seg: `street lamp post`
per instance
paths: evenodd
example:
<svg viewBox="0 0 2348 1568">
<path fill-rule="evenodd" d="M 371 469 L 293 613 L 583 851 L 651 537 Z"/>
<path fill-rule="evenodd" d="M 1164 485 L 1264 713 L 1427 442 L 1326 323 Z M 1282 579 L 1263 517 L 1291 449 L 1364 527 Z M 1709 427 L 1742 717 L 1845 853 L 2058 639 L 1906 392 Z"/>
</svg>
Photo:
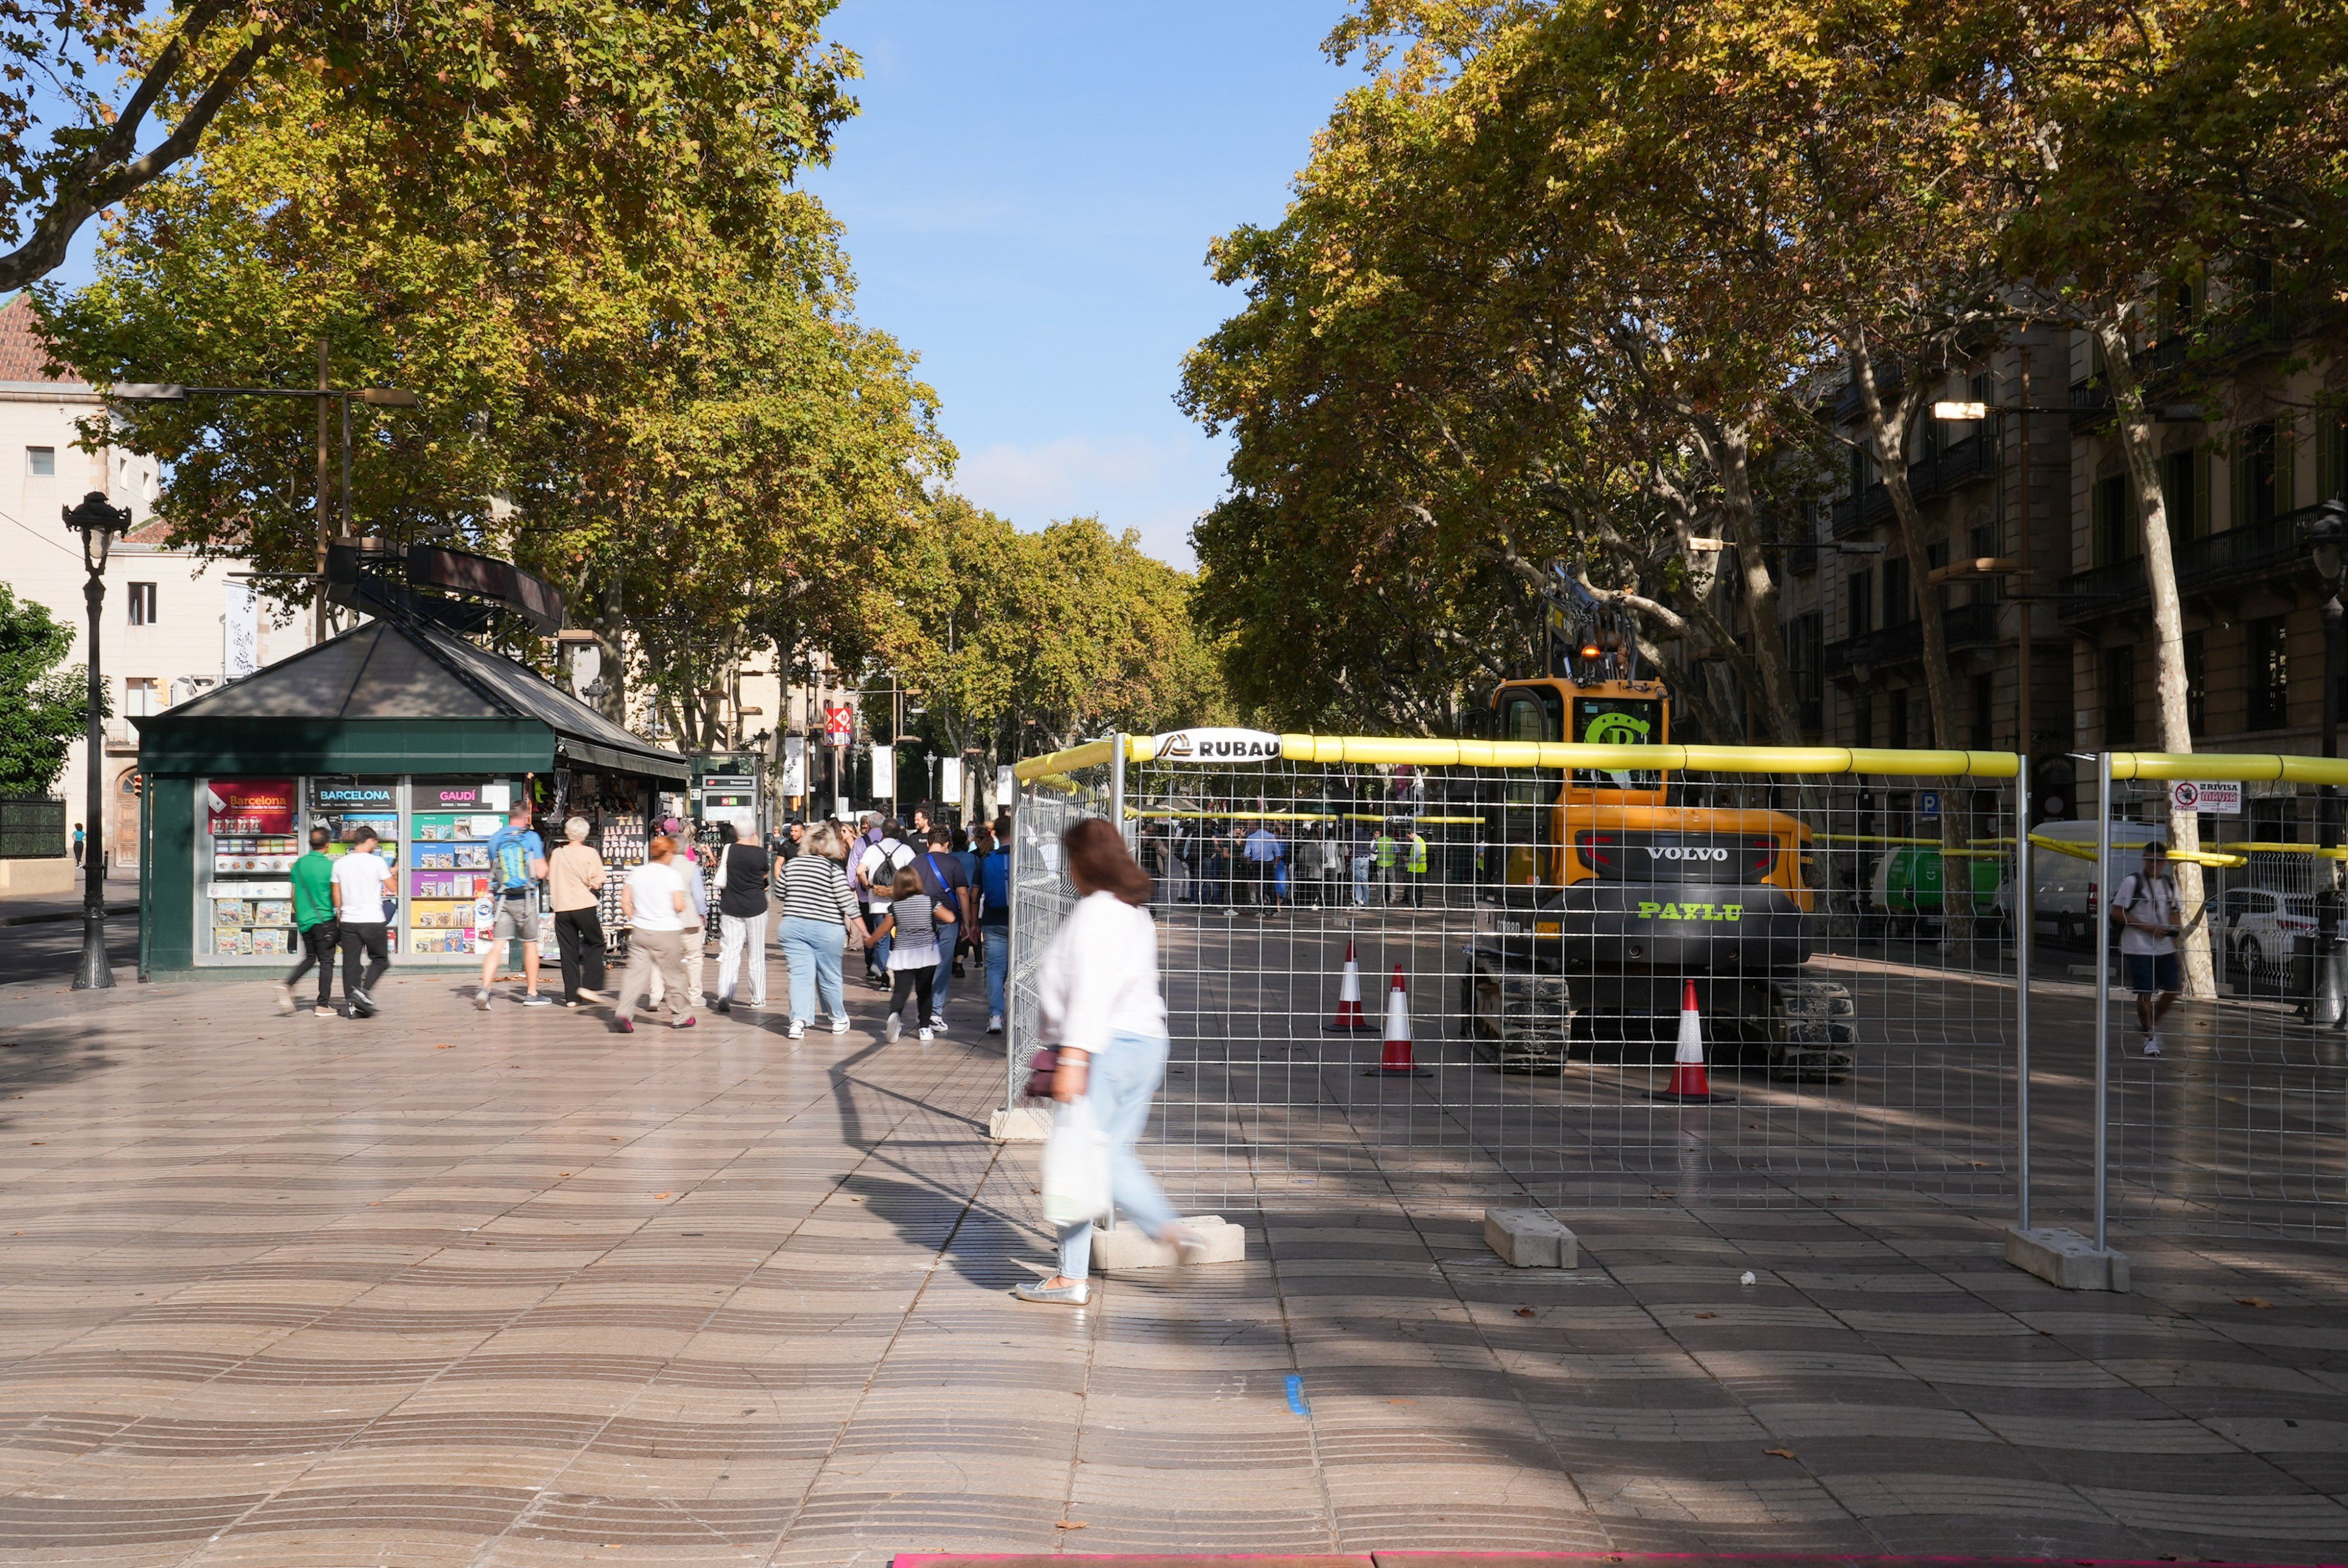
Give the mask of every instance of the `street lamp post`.
<svg viewBox="0 0 2348 1568">
<path fill-rule="evenodd" d="M 2321 712 L 2321 753 L 2327 760 L 2337 757 L 2341 687 L 2348 653 L 2343 653 L 2343 572 L 2348 572 L 2348 503 L 2336 499 L 2325 502 L 2298 526 L 2299 545 L 2309 559 L 2322 586 L 2324 661 Z M 2327 884 L 2316 897 L 2317 930 L 2314 985 L 2309 1021 L 2339 1029 L 2348 1022 L 2348 1009 L 2343 1009 L 2337 958 L 2342 903 L 2337 867 L 2332 857 L 2342 843 L 2339 789 L 2328 783 L 2319 788 L 2318 843 Z"/>
<path fill-rule="evenodd" d="M 86 771 L 87 851 L 84 857 L 85 877 L 82 958 L 72 989 L 112 989 L 114 982 L 104 935 L 104 883 L 107 863 L 102 813 L 104 803 L 103 677 L 100 656 L 100 635 L 104 593 L 103 576 L 114 535 L 129 530 L 131 513 L 108 504 L 103 493 L 92 491 L 75 507 L 60 509 L 67 527 L 80 534 L 87 577 L 84 590 L 88 616 Z"/>
</svg>

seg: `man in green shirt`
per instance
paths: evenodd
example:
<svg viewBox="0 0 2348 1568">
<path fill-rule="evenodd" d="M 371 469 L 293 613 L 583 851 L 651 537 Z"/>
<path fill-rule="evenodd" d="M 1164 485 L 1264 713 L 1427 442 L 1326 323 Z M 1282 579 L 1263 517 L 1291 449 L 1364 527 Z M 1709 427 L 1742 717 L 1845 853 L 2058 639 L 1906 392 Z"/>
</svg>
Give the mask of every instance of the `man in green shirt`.
<svg viewBox="0 0 2348 1568">
<path fill-rule="evenodd" d="M 331 893 L 333 858 L 325 852 L 332 837 L 325 826 L 313 826 L 309 835 L 310 851 L 296 861 L 291 874 L 294 894 L 294 915 L 302 948 L 302 958 L 280 988 L 278 1012 L 291 1015 L 295 1009 L 294 988 L 314 964 L 318 971 L 318 993 L 314 1017 L 338 1017 L 330 1001 L 335 955 L 338 948 L 339 931 Z"/>
<path fill-rule="evenodd" d="M 1381 906 L 1393 904 L 1397 897 L 1396 876 L 1399 847 L 1388 826 L 1382 825 L 1372 845 L 1375 871 L 1378 886 L 1378 901 Z"/>
</svg>

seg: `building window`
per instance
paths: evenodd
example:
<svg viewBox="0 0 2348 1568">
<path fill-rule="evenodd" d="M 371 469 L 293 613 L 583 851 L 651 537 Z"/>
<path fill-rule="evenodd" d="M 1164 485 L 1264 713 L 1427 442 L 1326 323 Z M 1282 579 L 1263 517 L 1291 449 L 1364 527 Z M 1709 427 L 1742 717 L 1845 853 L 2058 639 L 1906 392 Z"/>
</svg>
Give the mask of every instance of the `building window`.
<svg viewBox="0 0 2348 1568">
<path fill-rule="evenodd" d="M 1910 716 L 1910 693 L 1905 688 L 1889 692 L 1889 741 L 1893 747 L 1904 747 L 1910 743 L 1909 736 Z"/>
<path fill-rule="evenodd" d="M 2091 492 L 2091 515 L 2093 565 L 2108 566 L 2128 559 L 2138 553 L 2139 537 L 2124 476 L 2116 475 L 2096 481 Z"/>
<path fill-rule="evenodd" d="M 56 472 L 56 452 L 53 446 L 27 446 L 26 450 L 27 465 L 26 471 L 29 477 L 53 477 Z"/>
<path fill-rule="evenodd" d="M 2130 645 L 2104 650 L 2101 662 L 2104 740 L 2107 747 L 2133 744 L 2137 739 L 2136 671 L 2135 649 Z"/>
<path fill-rule="evenodd" d="M 2206 700 L 2205 661 L 2205 633 L 2197 630 L 2185 634 L 2182 649 L 2186 682 L 2186 704 L 2189 733 L 2199 742 L 2205 731 Z"/>
<path fill-rule="evenodd" d="M 1847 579 L 1847 614 L 1846 635 L 1849 637 L 1862 636 L 1873 630 L 1872 580 L 1870 572 L 1862 570 L 1852 574 Z"/>
<path fill-rule="evenodd" d="M 1857 747 L 1864 749 L 1874 745 L 1873 697 L 1871 691 L 1862 689 L 1853 694 L 1854 743 Z"/>
<path fill-rule="evenodd" d="M 2162 492 L 2171 541 L 2178 546 L 2203 536 L 2208 530 L 2204 482 L 2206 469 L 2201 453 L 2188 449 L 2169 454 L 2162 460 Z"/>
<path fill-rule="evenodd" d="M 2248 673 L 2248 727 L 2252 730 L 2281 729 L 2289 725 L 2289 661 L 2287 627 L 2283 617 L 2271 617 L 2249 622 L 2246 627 L 2246 663 Z"/>
<path fill-rule="evenodd" d="M 2243 528 L 2271 522 L 2280 510 L 2289 509 L 2287 505 L 2278 508 L 2278 448 L 2276 425 L 2270 422 L 2247 428 L 2238 436 L 2233 451 L 2233 485 L 2234 499 L 2233 528 Z"/>
<path fill-rule="evenodd" d="M 1797 723 L 1804 733 L 1815 733 L 1822 728 L 1825 690 L 1823 664 L 1823 615 L 1816 611 L 1796 617 L 1788 627 L 1788 658 L 1798 712 Z"/>
<path fill-rule="evenodd" d="M 161 683 L 158 679 L 133 677 L 125 679 L 122 712 L 124 717 L 144 717 L 160 712 L 163 705 L 161 699 Z"/>
<path fill-rule="evenodd" d="M 1984 751 L 1992 749 L 1993 744 L 1993 715 L 1995 698 L 1995 674 L 1989 672 L 1975 674 L 1972 682 L 1972 708 L 1970 743 L 1972 749 Z"/>
<path fill-rule="evenodd" d="M 158 605 L 156 582 L 134 582 L 127 583 L 129 623 L 133 626 L 147 626 L 156 624 Z"/>
<path fill-rule="evenodd" d="M 1886 559 L 1882 568 L 1883 585 L 1882 602 L 1883 623 L 1887 628 L 1904 624 L 1914 619 L 1914 607 L 1910 587 L 1908 562 L 1902 559 Z"/>
</svg>

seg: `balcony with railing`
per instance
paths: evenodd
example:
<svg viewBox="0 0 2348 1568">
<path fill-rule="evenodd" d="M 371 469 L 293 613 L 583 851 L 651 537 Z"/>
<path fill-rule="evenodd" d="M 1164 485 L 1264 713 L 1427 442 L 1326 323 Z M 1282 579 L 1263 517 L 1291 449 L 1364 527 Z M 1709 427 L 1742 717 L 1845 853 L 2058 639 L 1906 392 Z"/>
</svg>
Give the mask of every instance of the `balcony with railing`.
<svg viewBox="0 0 2348 1568">
<path fill-rule="evenodd" d="M 1993 435 L 1983 431 L 1931 453 L 1907 466 L 1907 477 L 1911 495 L 1919 503 L 1935 498 L 1963 484 L 1995 473 L 1999 446 Z M 1890 520 L 1894 514 L 1887 487 L 1879 481 L 1868 485 L 1859 496 L 1839 497 L 1832 503 L 1831 528 L 1836 538 L 1847 538 Z"/>
<path fill-rule="evenodd" d="M 1829 672 L 1841 672 L 1856 668 L 1879 670 L 1921 661 L 1923 648 L 1923 626 L 1920 617 L 1825 645 L 1824 662 Z M 1951 652 L 1993 644 L 1999 640 L 1996 602 L 1983 601 L 1951 608 L 1942 616 L 1944 642 Z"/>
<path fill-rule="evenodd" d="M 2179 593 L 2206 591 L 2263 579 L 2294 568 L 2303 559 L 2297 540 L 2297 525 L 2317 509 L 2312 505 L 2242 528 L 2232 528 L 2188 541 L 2176 550 L 2173 563 Z M 2140 555 L 2066 576 L 2058 583 L 2059 614 L 2066 621 L 2088 621 L 2138 610 L 2149 596 L 2145 560 Z"/>
</svg>

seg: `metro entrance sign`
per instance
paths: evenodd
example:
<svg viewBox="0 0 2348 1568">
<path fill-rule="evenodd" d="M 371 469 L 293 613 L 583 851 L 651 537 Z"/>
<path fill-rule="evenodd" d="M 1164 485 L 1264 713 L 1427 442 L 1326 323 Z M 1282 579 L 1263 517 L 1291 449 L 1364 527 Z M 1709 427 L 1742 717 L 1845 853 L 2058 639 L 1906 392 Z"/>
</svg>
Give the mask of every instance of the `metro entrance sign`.
<svg viewBox="0 0 2348 1568">
<path fill-rule="evenodd" d="M 827 704 L 824 709 L 824 741 L 826 744 L 836 747 L 847 747 L 850 743 L 853 728 L 853 707 L 846 705 Z"/>
</svg>

